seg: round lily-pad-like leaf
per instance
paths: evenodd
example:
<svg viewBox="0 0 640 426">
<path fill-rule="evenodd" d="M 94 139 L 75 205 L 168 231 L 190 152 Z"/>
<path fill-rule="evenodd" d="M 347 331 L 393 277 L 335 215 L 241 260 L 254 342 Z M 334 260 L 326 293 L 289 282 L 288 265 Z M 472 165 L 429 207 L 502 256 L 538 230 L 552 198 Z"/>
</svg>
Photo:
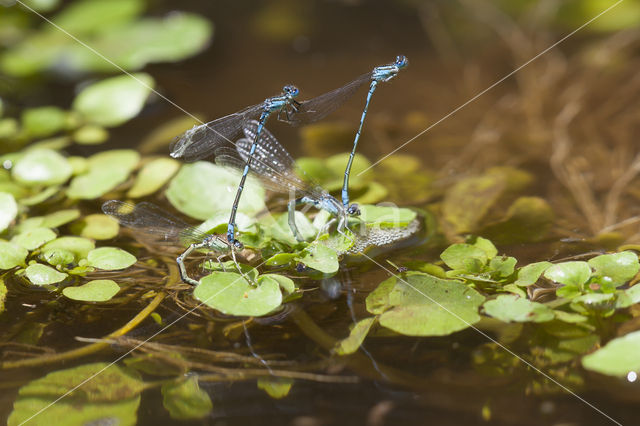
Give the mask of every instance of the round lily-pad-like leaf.
<svg viewBox="0 0 640 426">
<path fill-rule="evenodd" d="M 140 160 L 140 156 L 136 151 L 130 150 L 113 150 L 102 152 L 94 155 L 89 158 L 87 163 L 88 169 L 87 173 L 74 177 L 71 183 L 67 193 L 70 198 L 83 199 L 93 199 L 99 197 L 124 182 Z"/>
<path fill-rule="evenodd" d="M 39 228 L 34 228 L 21 233 L 12 238 L 11 242 L 19 245 L 29 250 L 34 250 L 39 247 L 48 242 L 53 240 L 58 236 L 55 232 L 48 228 L 38 227 Z"/>
<path fill-rule="evenodd" d="M 63 130 L 65 126 L 68 113 L 58 107 L 50 106 L 46 106 L 44 107 L 32 108 L 24 111 L 22 115 L 22 126 L 25 132 L 30 136 L 34 138 L 39 138 L 48 136 Z"/>
<path fill-rule="evenodd" d="M 72 173 L 72 168 L 68 161 L 56 151 L 49 149 L 33 149 L 28 151 L 24 156 L 17 160 L 12 170 L 12 175 L 15 180 L 25 185 L 54 185 L 66 182 Z"/>
<path fill-rule="evenodd" d="M 367 226 L 394 227 L 405 227 L 417 217 L 417 213 L 415 211 L 405 208 L 400 208 L 388 206 L 360 205 L 360 209 L 361 213 L 360 218 L 367 223 Z"/>
<path fill-rule="evenodd" d="M 4 231 L 13 221 L 17 215 L 18 210 L 16 201 L 13 195 L 5 192 L 0 192 L 0 232 Z"/>
<path fill-rule="evenodd" d="M 402 280 L 395 278 L 385 281 L 387 290 L 386 297 L 378 296 L 378 300 L 375 304 L 367 299 L 367 306 L 376 304 L 380 309 L 386 309 L 379 317 L 379 323 L 383 326 L 403 335 L 416 336 L 428 336 L 447 335 L 466 328 L 480 320 L 478 309 L 485 299 L 480 293 L 458 281 L 441 279 L 423 273 L 412 273 Z M 380 308 L 380 303 L 386 304 L 386 308 Z"/>
<path fill-rule="evenodd" d="M 515 295 L 499 295 L 496 299 L 488 301 L 483 305 L 485 312 L 489 315 L 505 322 L 544 322 L 552 320 L 555 316 L 553 310 L 540 303 L 530 301 Z"/>
<path fill-rule="evenodd" d="M 139 73 L 132 76 L 125 75 L 109 78 L 85 87 L 78 95 L 73 102 L 73 110 L 79 112 L 90 122 L 107 127 L 117 126 L 136 116 L 141 111 L 144 104 L 155 83 L 150 75 L 143 73 Z"/>
<path fill-rule="evenodd" d="M 136 257 L 121 249 L 113 247 L 102 247 L 88 252 L 87 258 L 89 265 L 104 270 L 114 270 L 125 269 L 132 265 L 137 261 Z"/>
<path fill-rule="evenodd" d="M 17 266 L 22 266 L 25 264 L 25 260 L 28 254 L 28 250 L 17 244 L 5 241 L 0 240 L 0 270 L 12 269 Z"/>
<path fill-rule="evenodd" d="M 160 158 L 151 161 L 144 166 L 139 172 L 136 180 L 131 188 L 127 193 L 127 197 L 136 198 L 143 197 L 152 194 L 162 187 L 177 171 L 181 165 L 178 161 L 168 158 Z"/>
<path fill-rule="evenodd" d="M 572 286 L 582 288 L 583 286 L 591 276 L 591 270 L 587 262 L 579 261 L 572 261 L 568 262 L 564 262 L 556 264 L 548 268 L 544 273 L 545 278 L 568 286 Z"/>
<path fill-rule="evenodd" d="M 200 284 L 194 290 L 194 297 L 205 304 L 227 315 L 246 316 L 260 316 L 268 314 L 281 305 L 282 301 L 282 295 L 279 282 L 267 276 L 258 278 L 258 286 L 249 283 L 240 274 L 228 272 L 214 272 L 200 280 Z"/>
<path fill-rule="evenodd" d="M 145 386 L 139 375 L 135 370 L 106 363 L 93 363 L 50 373 L 43 377 L 30 382 L 20 389 L 7 425 L 14 426 L 36 421 L 32 424 L 45 425 L 60 424 L 62 418 L 64 424 L 71 425 L 106 424 L 133 425 L 137 423 L 137 411 L 140 400 L 140 394 Z M 73 397 L 59 398 L 73 391 Z"/>
<path fill-rule="evenodd" d="M 97 125 L 87 124 L 76 130 L 73 134 L 73 139 L 76 143 L 84 145 L 92 145 L 99 144 L 104 142 L 108 139 L 109 135 L 108 131 L 102 127 Z"/>
<path fill-rule="evenodd" d="M 64 236 L 56 239 L 45 244 L 41 249 L 42 253 L 45 254 L 51 251 L 61 250 L 73 253 L 75 262 L 87 258 L 88 253 L 95 248 L 95 243 L 87 238 Z"/>
<path fill-rule="evenodd" d="M 111 280 L 93 280 L 83 285 L 75 287 L 65 287 L 62 292 L 67 298 L 79 301 L 96 302 L 101 302 L 108 301 L 120 291 L 120 288 L 117 283 Z"/>
<path fill-rule="evenodd" d="M 48 285 L 58 283 L 64 280 L 68 275 L 68 274 L 60 272 L 55 269 L 45 265 L 35 263 L 30 265 L 26 269 L 25 274 L 28 279 L 32 283 L 36 285 Z"/>
<path fill-rule="evenodd" d="M 348 337 L 338 342 L 334 351 L 339 355 L 347 355 L 356 352 L 363 342 L 372 326 L 376 322 L 376 317 L 370 317 L 359 321 L 354 325 Z"/>
<path fill-rule="evenodd" d="M 191 376 L 180 382 L 168 382 L 163 385 L 161 389 L 163 397 L 163 405 L 169 411 L 171 418 L 181 420 L 190 420 L 203 418 L 209 414 L 213 408 L 212 402 L 208 394 L 199 388 L 197 376 Z"/>
<path fill-rule="evenodd" d="M 42 221 L 41 226 L 51 228 L 55 228 L 59 227 L 76 219 L 80 216 L 80 211 L 77 209 L 64 209 L 44 216 Z"/>
<path fill-rule="evenodd" d="M 582 362 L 583 367 L 589 370 L 612 376 L 625 376 L 630 372 L 636 372 L 640 371 L 640 358 L 638 355 L 640 352 L 640 331 L 633 332 L 612 340 L 603 347 L 592 353 L 583 357 Z"/>
<path fill-rule="evenodd" d="M 470 273 L 476 273 L 481 272 L 488 259 L 487 253 L 481 248 L 468 244 L 453 244 L 443 251 L 440 256 L 447 266 L 454 270 L 458 270 Z"/>
<path fill-rule="evenodd" d="M 640 264 L 638 260 L 638 256 L 634 253 L 630 251 L 625 251 L 617 253 L 601 255 L 588 260 L 588 264 L 595 270 L 594 275 L 605 283 L 617 287 L 622 285 L 631 280 L 637 274 L 640 269 Z"/>
<path fill-rule="evenodd" d="M 331 274 L 338 271 L 339 267 L 338 257 L 336 251 L 331 248 L 317 242 L 314 242 L 308 246 L 296 260 L 309 267 L 327 274 Z"/>
<path fill-rule="evenodd" d="M 174 207 L 183 213 L 194 218 L 204 220 L 221 211 L 228 213 L 234 201 L 240 178 L 238 174 L 226 168 L 207 162 L 197 162 L 184 165 L 171 181 L 166 191 L 167 198 Z M 263 188 L 252 179 L 248 179 L 243 191 L 238 210 L 248 215 L 253 216 L 265 208 L 264 199 L 265 193 Z"/>
<path fill-rule="evenodd" d="M 83 217 L 83 220 L 73 226 L 72 230 L 82 236 L 88 238 L 92 238 L 98 240 L 104 240 L 113 238 L 118 235 L 119 229 L 119 225 L 117 220 L 110 216 L 102 214 L 94 214 Z"/>
</svg>

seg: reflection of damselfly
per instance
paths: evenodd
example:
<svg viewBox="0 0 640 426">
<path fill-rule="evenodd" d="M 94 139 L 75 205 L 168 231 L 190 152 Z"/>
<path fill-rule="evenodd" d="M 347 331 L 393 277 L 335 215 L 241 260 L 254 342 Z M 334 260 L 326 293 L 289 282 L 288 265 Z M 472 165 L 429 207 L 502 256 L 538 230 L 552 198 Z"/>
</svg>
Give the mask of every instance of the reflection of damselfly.
<svg viewBox="0 0 640 426">
<path fill-rule="evenodd" d="M 288 203 L 288 222 L 293 234 L 298 241 L 303 241 L 303 237 L 299 231 L 295 221 L 295 209 L 297 205 L 306 204 L 326 211 L 335 216 L 320 232 L 326 231 L 331 224 L 337 221 L 337 230 L 342 233 L 346 227 L 348 216 L 360 214 L 356 204 L 349 211 L 335 198 L 317 184 L 309 180 L 302 180 L 296 173 L 296 167 L 294 159 L 290 155 L 267 129 L 263 128 L 255 149 L 251 172 L 260 178 L 266 188 L 274 192 L 289 194 L 294 194 L 294 198 Z M 227 147 L 220 147 L 215 153 L 217 164 L 240 170 L 244 168 L 251 149 L 252 142 L 255 138 L 259 123 L 253 119 L 244 126 L 245 137 L 237 141 L 235 149 Z"/>
<path fill-rule="evenodd" d="M 196 227 L 191 226 L 182 220 L 168 213 L 152 203 L 142 202 L 135 205 L 117 200 L 109 200 L 102 205 L 102 211 L 106 214 L 115 218 L 121 225 L 135 229 L 141 235 L 142 239 L 152 244 L 181 244 L 188 247 L 176 260 L 179 267 L 181 277 L 184 282 L 195 286 L 200 283 L 187 275 L 184 259 L 194 250 L 204 249 L 223 254 L 218 257 L 218 261 L 230 251 L 237 270 L 242 274 L 240 267 L 236 260 L 234 251 L 229 249 L 229 245 L 219 236 L 205 233 Z"/>
</svg>

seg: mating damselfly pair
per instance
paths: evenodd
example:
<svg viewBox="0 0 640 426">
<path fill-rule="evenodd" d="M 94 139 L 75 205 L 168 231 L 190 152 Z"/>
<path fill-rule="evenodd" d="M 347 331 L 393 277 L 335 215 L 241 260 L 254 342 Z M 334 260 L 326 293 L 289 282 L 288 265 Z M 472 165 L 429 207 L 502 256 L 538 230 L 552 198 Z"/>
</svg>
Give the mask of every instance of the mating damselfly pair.
<svg viewBox="0 0 640 426">
<path fill-rule="evenodd" d="M 268 98 L 261 103 L 207 123 L 196 126 L 176 138 L 171 147 L 171 157 L 194 161 L 214 156 L 218 164 L 241 170 L 242 174 L 231 211 L 227 229 L 227 240 L 235 263 L 234 250 L 244 248 L 236 238 L 236 217 L 238 206 L 249 172 L 258 176 L 267 189 L 278 192 L 293 193 L 294 197 L 288 204 L 288 222 L 293 234 L 298 241 L 303 240 L 295 221 L 295 206 L 301 204 L 307 204 L 326 211 L 334 217 L 320 232 L 328 228 L 333 222 L 337 222 L 337 231 L 343 233 L 349 216 L 356 216 L 360 213 L 357 204 L 350 204 L 348 188 L 351 168 L 364 123 L 372 97 L 379 83 L 391 80 L 409 63 L 406 57 L 399 55 L 393 63 L 377 67 L 341 87 L 306 101 L 298 101 L 299 90 L 294 85 L 286 85 L 280 95 Z M 295 169 L 295 162 L 291 156 L 264 126 L 271 114 L 277 114 L 278 120 L 297 125 L 318 121 L 337 109 L 367 82 L 369 86 L 363 110 L 345 170 L 340 202 L 317 184 L 307 180 L 301 180 Z M 159 232 L 169 239 L 180 239 L 190 247 L 177 259 L 183 281 L 196 285 L 196 281 L 188 277 L 183 261 L 185 257 L 195 249 L 220 249 L 221 238 L 202 233 L 148 203 L 135 206 L 113 200 L 103 204 L 103 211 L 116 218 L 124 225 L 150 232 Z M 243 134 L 244 138 L 234 140 Z"/>
</svg>

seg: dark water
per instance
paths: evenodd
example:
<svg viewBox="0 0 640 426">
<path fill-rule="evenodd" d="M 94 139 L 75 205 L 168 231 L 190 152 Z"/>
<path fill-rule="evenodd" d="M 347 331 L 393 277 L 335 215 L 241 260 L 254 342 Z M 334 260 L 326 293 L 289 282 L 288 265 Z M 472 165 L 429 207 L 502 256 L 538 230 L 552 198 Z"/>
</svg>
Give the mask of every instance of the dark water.
<svg viewBox="0 0 640 426">
<path fill-rule="evenodd" d="M 379 64 L 391 62 L 398 53 L 408 56 L 411 65 L 391 83 L 380 87 L 371 106 L 368 125 L 389 130 L 385 139 L 366 133 L 360 151 L 374 161 L 423 130 L 511 71 L 515 62 L 501 41 L 474 18 L 474 12 L 460 7 L 460 28 L 450 29 L 457 49 L 443 52 L 434 42 L 429 24 L 436 2 L 336 1 L 233 2 L 210 1 L 153 2 L 152 13 L 163 13 L 174 7 L 207 15 L 216 26 L 212 45 L 195 58 L 176 64 L 161 64 L 148 67 L 162 93 L 188 111 L 211 120 L 278 93 L 284 84 L 296 83 L 304 100 L 336 87 Z M 297 380 L 288 397 L 276 401 L 257 388 L 254 381 L 201 384 L 212 397 L 214 408 L 210 418 L 192 424 L 239 425 L 298 425 L 485 424 L 524 425 L 555 424 L 596 425 L 608 423 L 608 419 L 586 403 L 550 383 L 544 392 L 531 392 L 530 383 L 543 380 L 537 372 L 521 368 L 506 376 L 481 374 L 472 365 L 473 352 L 487 340 L 471 329 L 442 338 L 370 337 L 365 342 L 365 349 L 349 360 L 333 357 L 303 333 L 289 316 L 276 323 L 250 327 L 253 348 L 260 353 L 275 353 L 300 365 L 323 362 L 317 373 L 339 372 L 360 378 L 358 383 L 342 384 Z M 409 144 L 401 153 L 418 155 L 426 166 L 447 176 L 465 171 L 468 162 L 443 170 L 443 166 L 458 158 L 484 115 L 499 97 L 516 90 L 514 79 L 509 79 Z M 353 319 L 350 304 L 357 319 L 365 317 L 364 297 L 389 275 L 372 264 L 360 264 L 351 272 L 336 277 L 343 288 L 336 300 L 328 300 L 318 291 L 296 307 L 307 312 L 325 332 L 336 338 L 344 337 Z M 615 380 L 586 376 L 588 382 L 579 388 L 582 398 L 624 424 L 637 424 L 638 388 Z M 140 309 L 135 305 L 109 310 L 109 322 L 83 322 L 59 308 L 38 321 L 57 320 L 60 329 L 50 330 L 40 343 L 59 350 L 73 344 L 73 336 L 102 336 Z M 117 145 L 132 147 L 154 127 L 183 113 L 159 99 L 140 118 L 112 132 Z M 509 158 L 497 144 L 486 149 L 471 162 L 476 169 L 512 162 L 539 173 L 536 188 L 544 197 L 554 191 L 547 170 L 535 159 Z M 502 247 L 501 251 L 525 260 L 542 260 L 585 251 L 560 245 L 554 240 L 535 245 Z M 139 412 L 140 424 L 181 424 L 167 419 L 158 390 L 145 392 Z M 295 157 L 305 154 L 297 130 L 274 122 L 270 126 Z M 377 258 L 435 260 L 439 251 L 426 246 L 405 248 Z M 355 128 L 363 100 L 357 96 L 330 119 L 349 121 Z M 270 34 L 260 27 L 260 18 L 269 8 L 286 13 L 277 31 Z M 22 372 L 3 373 L 7 382 L 36 378 L 51 370 L 46 367 Z M 170 331 L 189 333 L 188 324 L 202 324 L 205 319 L 189 316 Z M 178 315 L 184 311 L 169 301 L 158 311 L 164 316 Z M 16 393 L 2 391 L 2 414 L 8 409 Z M 118 355 L 116 351 L 82 360 L 110 361 Z M 148 322 L 132 334 L 142 338 L 154 328 Z M 26 311 L 14 308 L 5 313 L 5 318 L 22 318 Z M 234 342 L 239 352 L 248 353 L 243 335 Z M 215 349 L 234 349 L 233 343 L 214 342 Z M 402 373 L 402 380 L 389 377 L 384 368 Z M 550 32 L 550 40 L 559 39 L 563 31 Z M 410 114 L 417 118 L 413 127 L 406 124 Z M 160 338 L 164 343 L 173 343 L 173 337 Z M 491 408 L 483 420 L 483 407 Z M 571 51 L 572 43 L 560 47 Z"/>
</svg>

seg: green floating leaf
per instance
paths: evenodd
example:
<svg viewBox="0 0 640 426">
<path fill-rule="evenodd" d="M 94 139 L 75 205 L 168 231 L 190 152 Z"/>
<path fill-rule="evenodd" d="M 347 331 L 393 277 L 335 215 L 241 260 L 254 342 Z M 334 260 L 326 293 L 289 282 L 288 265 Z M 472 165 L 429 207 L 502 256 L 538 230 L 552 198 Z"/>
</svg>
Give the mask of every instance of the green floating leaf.
<svg viewBox="0 0 640 426">
<path fill-rule="evenodd" d="M 118 235 L 119 229 L 119 225 L 117 220 L 110 216 L 102 214 L 93 214 L 84 217 L 82 221 L 76 224 L 72 228 L 73 232 L 83 237 L 99 240 L 104 240 L 113 238 Z"/>
<path fill-rule="evenodd" d="M 167 158 L 159 158 L 151 161 L 142 167 L 138 174 L 136 180 L 131 188 L 127 193 L 127 197 L 136 198 L 147 196 L 153 194 L 168 182 L 171 177 L 175 174 L 180 167 L 180 163 L 175 160 Z"/>
<path fill-rule="evenodd" d="M 197 162 L 184 165 L 171 181 L 166 191 L 167 198 L 174 207 L 181 212 L 191 217 L 204 220 L 222 211 L 227 214 L 233 203 L 240 178 L 239 174 L 209 162 Z M 253 216 L 265 208 L 264 199 L 265 193 L 263 188 L 253 179 L 248 179 L 243 191 L 238 210 L 240 212 Z"/>
<path fill-rule="evenodd" d="M 284 213 L 277 216 L 277 218 L 265 231 L 274 239 L 282 242 L 290 246 L 294 246 L 298 244 L 288 223 L 288 213 Z M 313 238 L 317 235 L 318 231 L 304 214 L 296 210 L 295 215 L 295 221 L 299 231 L 304 239 L 308 240 Z"/>
<path fill-rule="evenodd" d="M 86 259 L 89 252 L 95 248 L 95 243 L 87 238 L 77 237 L 63 236 L 47 243 L 41 248 L 42 256 L 50 263 L 48 258 L 62 255 L 62 257 L 66 259 L 67 257 L 66 253 L 71 253 L 73 257 L 72 257 L 71 261 L 79 262 L 82 259 Z"/>
<path fill-rule="evenodd" d="M 144 10 L 144 2 L 141 0 L 111 0 L 107 2 L 92 0 L 82 0 L 71 4 L 53 18 L 53 22 L 67 31 L 73 34 L 81 34 L 85 35 L 97 32 L 101 32 L 118 25 L 132 21 L 138 15 Z"/>
<path fill-rule="evenodd" d="M 33 108 L 24 111 L 22 115 L 22 126 L 25 132 L 32 138 L 38 138 L 50 136 L 64 129 L 66 125 L 68 113 L 60 108 L 52 106 Z"/>
<path fill-rule="evenodd" d="M 405 227 L 417 217 L 417 213 L 415 211 L 405 208 L 400 208 L 388 206 L 360 205 L 361 214 L 360 219 L 366 222 L 368 226 L 393 227 Z"/>
<path fill-rule="evenodd" d="M 357 130 L 353 123 L 343 121 L 337 122 L 324 121 L 301 127 L 300 134 L 305 151 L 314 157 L 305 157 L 301 158 L 296 161 L 301 170 L 305 171 L 311 178 L 321 183 L 339 176 L 336 176 L 334 170 L 329 170 L 320 158 L 326 156 L 328 152 L 332 153 L 336 153 L 344 151 L 345 147 L 350 147 L 353 143 L 354 133 Z M 344 167 L 337 173 L 344 172 Z"/>
<path fill-rule="evenodd" d="M 76 209 L 67 209 L 65 210 L 60 210 L 56 212 L 44 216 L 40 225 L 44 227 L 51 228 L 56 228 L 68 223 L 76 219 L 80 216 L 80 211 Z"/>
<path fill-rule="evenodd" d="M 33 149 L 28 151 L 24 156 L 17 160 L 12 170 L 12 175 L 15 180 L 25 185 L 54 185 L 66 182 L 71 175 L 72 169 L 67 160 L 57 152 L 49 149 Z"/>
<path fill-rule="evenodd" d="M 24 266 L 26 258 L 28 254 L 28 250 L 17 244 L 5 241 L 0 240 L 0 269 L 4 270 L 13 268 L 17 266 Z"/>
<path fill-rule="evenodd" d="M 530 264 L 518 269 L 517 278 L 514 284 L 521 286 L 529 286 L 535 284 L 545 270 L 553 265 L 549 262 L 544 261 Z"/>
<path fill-rule="evenodd" d="M 83 199 L 94 199 L 103 195 L 125 181 L 131 172 L 139 162 L 140 156 L 136 151 L 130 150 L 114 150 L 110 151 L 105 151 L 94 155 L 88 159 L 88 173 L 77 176 L 72 180 L 69 188 L 67 194 L 70 198 Z"/>
<path fill-rule="evenodd" d="M 570 262 L 564 262 L 553 265 L 547 269 L 544 273 L 545 278 L 567 286 L 573 286 L 582 289 L 591 275 L 591 270 L 587 262 L 579 261 L 572 261 Z"/>
<path fill-rule="evenodd" d="M 301 255 L 294 259 L 308 267 L 327 274 L 331 274 L 338 271 L 339 267 L 338 257 L 336 251 L 324 245 L 317 242 L 315 242 L 306 247 Z"/>
<path fill-rule="evenodd" d="M 267 277 L 274 280 L 278 283 L 280 287 L 285 293 L 290 294 L 296 291 L 296 286 L 293 280 L 289 278 L 282 275 L 274 274 L 264 274 L 259 278 L 264 279 Z"/>
<path fill-rule="evenodd" d="M 111 247 L 102 247 L 90 251 L 87 255 L 88 264 L 96 268 L 106 270 L 116 270 L 125 269 L 131 266 L 137 261 L 136 257 L 125 251 L 119 248 Z"/>
<path fill-rule="evenodd" d="M 92 145 L 99 144 L 104 142 L 108 139 L 109 135 L 108 131 L 102 127 L 97 125 L 88 124 L 81 127 L 73 132 L 73 139 L 76 143 L 84 145 Z"/>
<path fill-rule="evenodd" d="M 294 382 L 293 379 L 285 378 L 279 378 L 276 377 L 272 378 L 259 378 L 257 381 L 257 387 L 265 391 L 271 398 L 276 399 L 281 399 L 288 395 L 291 389 Z"/>
<path fill-rule="evenodd" d="M 463 271 L 469 273 L 481 273 L 488 260 L 486 252 L 480 248 L 467 244 L 453 244 L 446 249 L 441 253 L 440 257 L 449 268 L 458 271 Z"/>
<path fill-rule="evenodd" d="M 7 289 L 2 278 L 0 278 L 0 315 L 5 309 L 5 304 L 7 292 Z"/>
<path fill-rule="evenodd" d="M 630 251 L 624 251 L 618 253 L 602 255 L 590 259 L 588 263 L 595 271 L 593 275 L 598 278 L 600 282 L 608 284 L 615 287 L 619 287 L 632 279 L 637 274 L 640 269 L 640 264 L 638 260 L 638 256 L 634 253 Z"/>
<path fill-rule="evenodd" d="M 144 384 L 135 370 L 106 363 L 95 363 L 53 372 L 39 379 L 30 382 L 21 388 L 8 420 L 8 426 L 16 426 L 31 421 L 38 425 L 50 425 L 63 423 L 67 425 L 107 424 L 132 425 L 137 424 L 137 411 L 140 401 L 140 394 L 144 388 Z M 74 395 L 68 395 L 72 390 Z"/>
<path fill-rule="evenodd" d="M 269 276 L 259 277 L 257 286 L 248 283 L 245 278 L 236 273 L 226 272 L 215 272 L 199 280 L 200 284 L 194 290 L 194 297 L 205 304 L 227 315 L 246 316 L 260 316 L 268 314 L 281 305 L 282 301 L 282 295 L 279 282 Z"/>
<path fill-rule="evenodd" d="M 279 253 L 266 260 L 265 264 L 269 266 L 280 266 L 287 265 L 295 259 L 297 255 L 296 253 Z"/>
<path fill-rule="evenodd" d="M 552 320 L 555 316 L 553 310 L 542 304 L 536 302 L 532 302 L 526 299 L 513 295 L 500 295 L 496 299 L 485 302 L 483 306 L 486 313 L 491 316 L 499 319 L 505 322 L 544 322 Z"/>
<path fill-rule="evenodd" d="M 60 186 L 54 185 L 56 186 L 47 186 L 44 190 L 33 195 L 20 200 L 20 204 L 27 206 L 34 206 L 39 204 L 47 200 L 60 192 Z"/>
<path fill-rule="evenodd" d="M 114 297 L 120 290 L 120 288 L 117 283 L 111 280 L 92 280 L 83 285 L 75 287 L 67 287 L 62 290 L 63 295 L 70 299 L 79 301 L 94 302 L 102 302 L 107 301 Z"/>
<path fill-rule="evenodd" d="M 18 207 L 15 199 L 13 195 L 5 192 L 0 192 L 0 232 L 4 231 L 13 222 L 17 215 Z"/>
<path fill-rule="evenodd" d="M 624 377 L 630 372 L 636 372 L 640 371 L 640 358 L 638 355 L 640 352 L 640 331 L 633 332 L 612 340 L 603 347 L 596 351 L 582 358 L 582 363 L 583 367 L 589 370 L 608 375 Z"/>
<path fill-rule="evenodd" d="M 163 405 L 169 411 L 171 418 L 181 420 L 191 420 L 203 418 L 209 414 L 213 408 L 212 402 L 208 394 L 199 388 L 197 376 L 190 376 L 185 380 L 178 382 L 168 382 L 163 385 L 161 389 L 163 397 Z"/>
<path fill-rule="evenodd" d="M 339 355 L 348 355 L 357 351 L 366 337 L 376 320 L 375 316 L 370 318 L 366 318 L 357 322 L 351 330 L 350 335 L 346 338 L 338 342 L 334 351 Z"/>
<path fill-rule="evenodd" d="M 141 111 L 148 96 L 151 92 L 155 83 L 150 75 L 143 73 L 139 73 L 132 76 L 125 75 L 109 78 L 85 87 L 78 95 L 73 102 L 73 109 L 84 116 L 90 122 L 107 127 L 115 127 L 134 117 Z"/>
<path fill-rule="evenodd" d="M 517 261 L 515 258 L 506 256 L 498 256 L 491 258 L 488 266 L 492 276 L 496 278 L 496 279 L 510 277 L 514 272 Z"/>
<path fill-rule="evenodd" d="M 59 272 L 55 269 L 45 265 L 35 263 L 30 265 L 26 269 L 25 274 L 28 279 L 35 285 L 49 285 L 61 282 L 68 276 L 68 274 Z"/>
<path fill-rule="evenodd" d="M 447 335 L 466 328 L 480 320 L 478 309 L 483 302 L 485 298 L 473 289 L 455 280 L 445 280 L 425 274 L 415 272 L 408 275 L 402 280 L 393 277 L 385 281 L 372 293 L 367 298 L 367 309 L 374 308 L 372 313 L 383 311 L 379 317 L 379 323 L 383 326 L 403 335 L 416 336 L 426 336 Z"/>
</svg>

